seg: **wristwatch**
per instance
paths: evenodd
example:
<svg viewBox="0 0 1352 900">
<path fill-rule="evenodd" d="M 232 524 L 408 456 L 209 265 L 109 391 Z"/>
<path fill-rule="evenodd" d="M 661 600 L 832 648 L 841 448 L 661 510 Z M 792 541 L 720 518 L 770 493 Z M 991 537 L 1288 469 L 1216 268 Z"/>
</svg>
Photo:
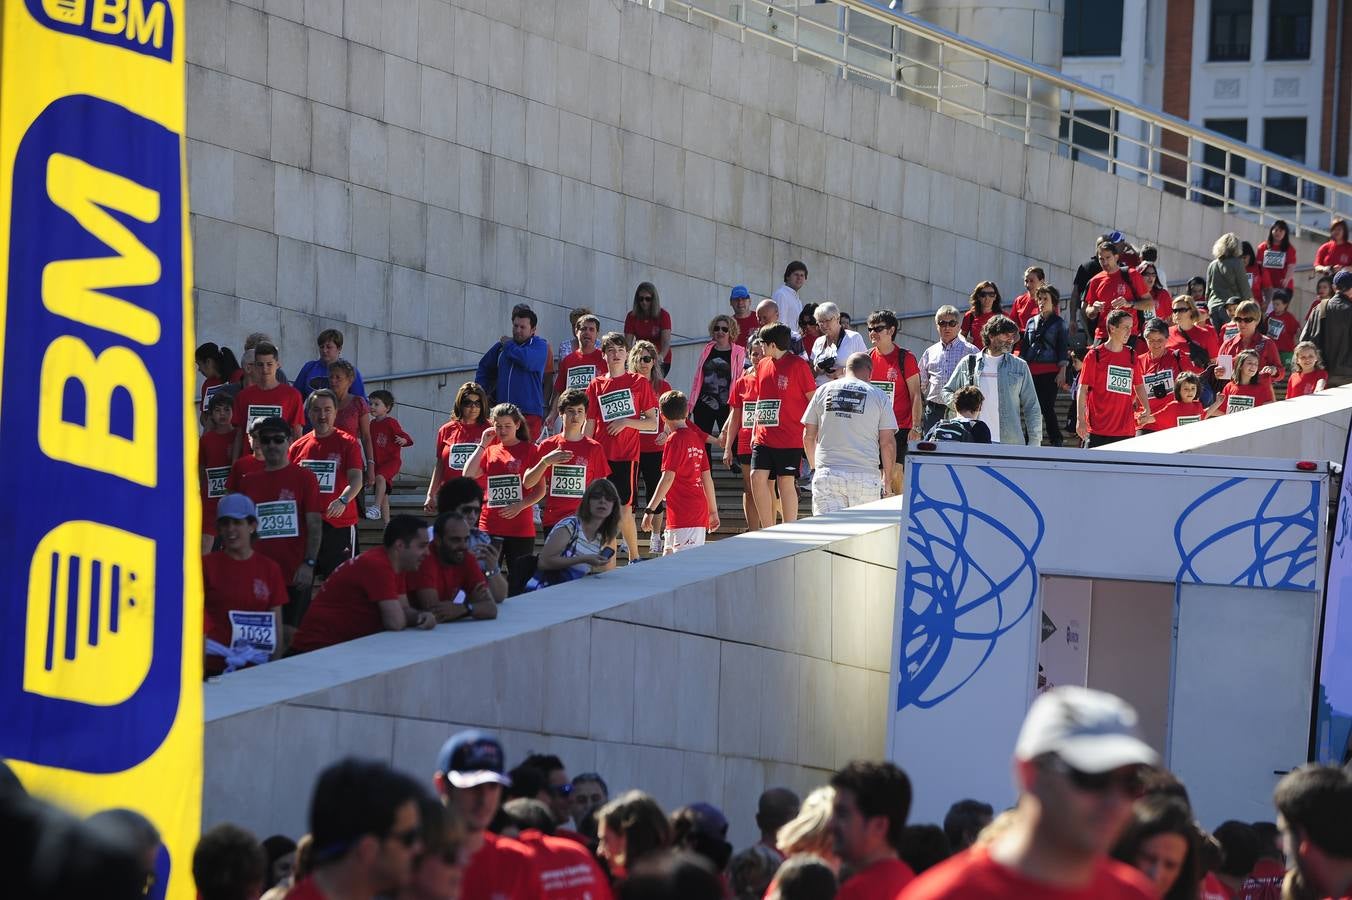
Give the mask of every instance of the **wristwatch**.
<svg viewBox="0 0 1352 900">
<path fill-rule="evenodd" d="M 473 606 L 471 601 L 465 600 L 464 606 L 467 612 L 467 617 L 473 617 Z"/>
<path fill-rule="evenodd" d="M 491 578 L 495 577 L 500 574 L 501 570 L 500 566 L 492 570 L 484 573 L 485 578 Z"/>
<path fill-rule="evenodd" d="M 317 560 L 313 558 L 308 558 L 304 560 L 304 564 L 309 567 L 314 568 L 317 564 Z"/>
</svg>

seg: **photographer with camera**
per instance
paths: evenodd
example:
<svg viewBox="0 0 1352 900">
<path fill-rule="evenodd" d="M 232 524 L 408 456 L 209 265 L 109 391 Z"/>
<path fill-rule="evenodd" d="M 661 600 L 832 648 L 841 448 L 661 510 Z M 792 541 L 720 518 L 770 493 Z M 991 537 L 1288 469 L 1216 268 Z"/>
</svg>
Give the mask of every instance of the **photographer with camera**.
<svg viewBox="0 0 1352 900">
<path fill-rule="evenodd" d="M 1165 320 L 1156 317 L 1147 323 L 1144 333 L 1147 352 L 1136 357 L 1136 366 L 1141 375 L 1150 412 L 1155 418 L 1174 398 L 1174 390 L 1179 376 L 1185 372 L 1200 372 L 1203 368 L 1194 364 L 1188 353 L 1167 347 L 1171 328 Z M 1157 421 L 1141 428 L 1142 433 L 1161 430 L 1161 424 Z"/>
<path fill-rule="evenodd" d="M 869 349 L 861 335 L 844 328 L 841 322 L 839 306 L 827 300 L 817 305 L 813 315 L 821 331 L 811 349 L 811 362 L 815 379 L 818 386 L 843 375 L 847 358 L 854 353 L 868 353 Z"/>
<path fill-rule="evenodd" d="M 1022 358 L 1028 363 L 1043 418 L 1045 432 L 1053 446 L 1063 446 L 1063 436 L 1059 426 L 1055 403 L 1058 393 L 1067 389 L 1067 371 L 1069 364 L 1069 328 L 1060 314 L 1060 295 L 1056 288 L 1043 283 L 1033 292 L 1038 311 L 1026 323 L 1022 339 Z"/>
</svg>

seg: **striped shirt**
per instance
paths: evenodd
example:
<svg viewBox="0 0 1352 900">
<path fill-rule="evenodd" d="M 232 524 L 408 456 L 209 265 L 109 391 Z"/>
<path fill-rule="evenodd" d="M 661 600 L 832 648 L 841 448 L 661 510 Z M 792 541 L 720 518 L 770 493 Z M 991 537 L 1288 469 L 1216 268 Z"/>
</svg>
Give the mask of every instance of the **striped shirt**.
<svg viewBox="0 0 1352 900">
<path fill-rule="evenodd" d="M 926 349 L 918 360 L 921 392 L 927 402 L 944 405 L 943 390 L 959 361 L 965 356 L 979 352 L 977 347 L 959 336 L 946 345 L 938 341 Z"/>
</svg>

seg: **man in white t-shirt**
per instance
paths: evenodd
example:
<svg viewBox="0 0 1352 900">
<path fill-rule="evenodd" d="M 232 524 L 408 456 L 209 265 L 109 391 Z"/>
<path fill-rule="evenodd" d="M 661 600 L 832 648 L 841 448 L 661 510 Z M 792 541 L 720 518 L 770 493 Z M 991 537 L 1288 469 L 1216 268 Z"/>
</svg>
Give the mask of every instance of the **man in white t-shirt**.
<svg viewBox="0 0 1352 900">
<path fill-rule="evenodd" d="M 895 435 L 897 424 L 890 397 L 870 383 L 874 363 L 868 354 L 856 352 L 847 357 L 843 378 L 825 383 L 816 390 L 801 421 L 804 426 L 804 447 L 812 470 L 812 498 L 814 515 L 840 510 L 888 495 L 891 475 L 896 459 Z"/>
<path fill-rule="evenodd" d="M 788 325 L 794 338 L 801 338 L 798 322 L 804 306 L 798 294 L 809 277 L 807 267 L 802 261 L 794 260 L 785 268 L 784 283 L 774 291 L 771 298 L 777 305 L 779 313 L 779 320 Z"/>
</svg>

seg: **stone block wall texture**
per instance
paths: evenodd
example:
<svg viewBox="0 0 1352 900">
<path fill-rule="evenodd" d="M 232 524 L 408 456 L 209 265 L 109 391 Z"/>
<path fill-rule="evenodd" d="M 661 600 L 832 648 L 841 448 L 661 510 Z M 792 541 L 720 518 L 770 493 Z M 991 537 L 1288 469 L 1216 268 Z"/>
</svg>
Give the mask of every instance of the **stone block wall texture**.
<svg viewBox="0 0 1352 900">
<path fill-rule="evenodd" d="M 893 499 L 833 517 L 812 535 L 781 525 L 774 541 L 747 536 L 713 544 L 688 558 L 659 560 L 598 578 L 512 599 L 497 621 L 444 627 L 429 633 L 390 633 L 231 675 L 206 687 L 204 828 L 229 820 L 259 833 L 303 834 L 311 788 L 321 768 L 346 755 L 369 755 L 430 781 L 440 745 L 465 726 L 488 729 L 502 739 L 510 767 L 532 752 L 556 752 L 574 774 L 594 770 L 606 777 L 613 796 L 634 786 L 650 792 L 669 811 L 687 802 L 710 801 L 728 812 L 731 841 L 739 848 L 758 840 L 753 817 L 759 792 L 783 784 L 805 795 L 851 759 L 884 756 L 901 500 Z"/>
<path fill-rule="evenodd" d="M 735 283 L 768 297 L 792 258 L 810 266 L 806 299 L 833 299 L 857 318 L 882 305 L 906 312 L 964 304 L 974 283 L 990 276 L 1012 301 L 1028 264 L 1040 264 L 1067 294 L 1075 266 L 1091 254 L 1093 237 L 1110 226 L 1166 248 L 1162 264 L 1174 280 L 1202 271 L 1213 237 L 1232 228 L 1257 239 L 1254 225 L 1001 137 L 704 28 L 619 0 L 193 0 L 188 5 L 188 152 L 199 338 L 239 347 L 246 332 L 263 329 L 279 341 L 288 372 L 313 356 L 316 333 L 332 325 L 346 333 L 345 353 L 368 376 L 471 364 L 507 329 L 511 306 L 527 301 L 540 313 L 540 333 L 556 342 L 567 336 L 566 310 L 587 305 L 618 329 L 639 280 L 657 283 L 678 335 L 701 336 Z M 464 377 L 396 382 L 397 416 L 420 443 L 404 455 L 409 472 L 430 472 L 431 439 Z M 905 343 L 916 349 L 933 339 L 930 320 L 907 321 Z M 684 353 L 671 382 L 687 384 L 694 355 Z"/>
</svg>

